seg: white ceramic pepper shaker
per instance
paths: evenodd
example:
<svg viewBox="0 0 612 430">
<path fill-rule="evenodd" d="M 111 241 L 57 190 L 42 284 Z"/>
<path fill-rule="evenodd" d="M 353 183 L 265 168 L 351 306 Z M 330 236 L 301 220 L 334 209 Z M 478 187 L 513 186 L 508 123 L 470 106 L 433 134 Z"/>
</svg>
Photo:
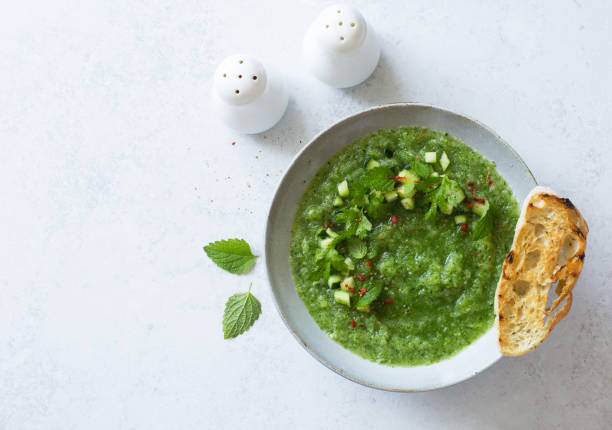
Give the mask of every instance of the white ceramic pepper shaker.
<svg viewBox="0 0 612 430">
<path fill-rule="evenodd" d="M 251 134 L 262 132 L 272 127 L 281 119 L 288 105 L 288 93 L 283 78 L 277 71 L 263 66 L 261 62 L 254 58 L 249 56 L 239 54 L 227 57 L 220 64 L 215 72 L 212 97 L 215 111 L 226 125 L 242 133 Z"/>
<path fill-rule="evenodd" d="M 308 29 L 305 35 L 303 43 L 303 59 L 305 64 L 318 79 L 332 86 L 339 88 L 351 87 L 364 81 L 372 74 L 378 63 L 380 55 L 380 49 L 373 30 L 367 23 L 359 11 L 349 5 L 337 4 L 324 9 Z"/>
</svg>

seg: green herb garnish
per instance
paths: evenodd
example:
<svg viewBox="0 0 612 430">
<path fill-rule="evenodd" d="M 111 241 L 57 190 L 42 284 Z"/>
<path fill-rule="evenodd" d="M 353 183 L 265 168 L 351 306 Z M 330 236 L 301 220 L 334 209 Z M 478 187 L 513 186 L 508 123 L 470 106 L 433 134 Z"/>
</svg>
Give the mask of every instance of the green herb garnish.
<svg viewBox="0 0 612 430">
<path fill-rule="evenodd" d="M 249 269 L 257 257 L 252 254 L 249 244 L 242 239 L 229 239 L 214 242 L 209 244 L 203 248 L 208 257 L 218 266 L 225 270 L 235 274 L 243 274 Z"/>
<path fill-rule="evenodd" d="M 366 293 L 362 296 L 361 296 L 356 304 L 357 307 L 367 306 L 368 305 L 378 298 L 382 291 L 382 285 L 373 283 L 369 281 L 366 288 Z"/>
<path fill-rule="evenodd" d="M 379 166 L 365 171 L 361 177 L 355 182 L 354 186 L 356 195 L 366 195 L 371 190 L 383 192 L 389 191 L 393 189 L 394 183 L 393 177 L 394 177 L 393 171 L 388 167 Z"/>
<path fill-rule="evenodd" d="M 472 234 L 472 240 L 478 240 L 488 236 L 491 234 L 493 227 L 493 212 L 491 208 L 488 200 L 486 200 L 484 204 L 484 209 L 483 213 L 481 217 L 474 226 Z"/>
<path fill-rule="evenodd" d="M 357 259 L 364 258 L 367 253 L 367 247 L 365 243 L 361 240 L 356 238 L 349 239 L 347 244 L 348 250 L 350 257 Z"/>
<path fill-rule="evenodd" d="M 252 284 L 251 282 L 248 292 L 235 294 L 230 297 L 226 303 L 223 319 L 223 331 L 225 339 L 236 337 L 249 329 L 258 318 L 261 313 L 261 304 L 255 296 L 250 292 Z"/>
</svg>

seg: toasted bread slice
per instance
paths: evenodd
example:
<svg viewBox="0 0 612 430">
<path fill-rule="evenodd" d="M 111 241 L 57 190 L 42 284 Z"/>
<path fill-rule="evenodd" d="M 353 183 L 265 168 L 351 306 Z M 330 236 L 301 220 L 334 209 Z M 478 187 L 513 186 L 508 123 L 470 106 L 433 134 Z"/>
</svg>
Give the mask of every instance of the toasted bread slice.
<svg viewBox="0 0 612 430">
<path fill-rule="evenodd" d="M 497 287 L 495 305 L 496 322 L 499 332 L 499 344 L 502 354 L 510 356 L 522 355 L 532 350 L 546 339 L 556 324 L 569 312 L 572 302 L 572 290 L 583 267 L 588 226 L 581 214 L 569 199 L 562 198 L 548 188 L 535 187 L 526 198 L 516 229 L 512 247 L 503 264 L 500 280 Z M 552 302 L 547 298 L 552 285 L 557 296 Z"/>
</svg>

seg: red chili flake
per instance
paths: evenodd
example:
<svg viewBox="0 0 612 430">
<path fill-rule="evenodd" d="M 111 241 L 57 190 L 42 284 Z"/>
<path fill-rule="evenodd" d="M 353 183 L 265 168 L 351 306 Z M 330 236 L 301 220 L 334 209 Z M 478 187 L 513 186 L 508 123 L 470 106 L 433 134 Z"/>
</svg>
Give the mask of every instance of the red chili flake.
<svg viewBox="0 0 612 430">
<path fill-rule="evenodd" d="M 362 295 L 366 294 L 367 291 L 365 287 L 362 287 L 359 291 L 360 296 L 364 296 Z"/>
<path fill-rule="evenodd" d="M 404 180 L 408 177 L 404 176 L 391 176 L 387 178 L 390 178 L 388 179 L 399 180 Z"/>
<path fill-rule="evenodd" d="M 419 179 L 415 180 L 413 181 L 416 185 L 419 181 Z"/>
<path fill-rule="evenodd" d="M 473 188 L 472 192 L 475 193 L 479 192 L 478 191 L 478 188 Z"/>
<path fill-rule="evenodd" d="M 471 202 L 469 203 L 467 203 L 465 204 L 466 208 L 471 209 L 472 207 L 473 206 Z"/>
<path fill-rule="evenodd" d="M 232 145 L 233 146 L 237 143 L 234 141 L 231 143 Z"/>
<path fill-rule="evenodd" d="M 388 298 L 389 299 L 385 299 L 384 302 L 387 304 L 392 304 L 394 303 L 392 299 Z"/>
<path fill-rule="evenodd" d="M 369 261 L 367 261 L 366 264 L 367 267 L 372 267 L 372 263 Z"/>
<path fill-rule="evenodd" d="M 353 287 L 348 287 L 349 292 L 353 293 L 355 292 L 355 288 Z"/>
<path fill-rule="evenodd" d="M 480 203 L 484 203 L 485 201 L 485 199 L 474 197 L 473 200 Z"/>
<path fill-rule="evenodd" d="M 392 224 L 396 224 L 399 220 L 399 218 L 395 215 L 393 215 L 390 220 L 390 221 Z"/>
<path fill-rule="evenodd" d="M 359 280 L 363 282 L 364 281 L 366 280 L 366 276 L 359 274 L 356 275 Z"/>
<path fill-rule="evenodd" d="M 490 172 L 487 176 L 487 178 L 489 181 L 491 177 L 491 173 Z"/>
<path fill-rule="evenodd" d="M 213 203 L 215 201 L 211 199 L 210 202 L 211 203 Z"/>
<path fill-rule="evenodd" d="M 493 181 L 489 180 L 488 181 L 488 185 L 492 185 L 493 183 Z"/>
<path fill-rule="evenodd" d="M 471 181 L 467 181 L 467 185 L 469 186 L 473 186 L 474 185 L 473 181 L 469 180 Z"/>
<path fill-rule="evenodd" d="M 466 223 L 463 223 L 460 228 L 460 232 L 461 231 L 465 233 L 467 232 L 468 228 Z"/>
<path fill-rule="evenodd" d="M 356 321 L 353 319 L 352 318 L 351 324 L 354 329 L 356 326 Z"/>
</svg>

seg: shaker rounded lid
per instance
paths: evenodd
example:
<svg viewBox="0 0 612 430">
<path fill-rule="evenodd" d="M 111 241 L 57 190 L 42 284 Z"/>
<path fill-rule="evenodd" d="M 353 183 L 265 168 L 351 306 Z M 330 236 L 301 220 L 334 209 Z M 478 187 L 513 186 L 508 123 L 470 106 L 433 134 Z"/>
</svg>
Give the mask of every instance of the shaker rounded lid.
<svg viewBox="0 0 612 430">
<path fill-rule="evenodd" d="M 328 7 L 322 11 L 313 24 L 312 31 L 314 31 L 320 44 L 327 49 L 338 52 L 349 52 L 359 47 L 364 42 L 367 31 L 367 25 L 361 13 L 356 9 L 350 6 L 342 4 L 337 4 Z"/>
<path fill-rule="evenodd" d="M 214 77 L 214 88 L 218 96 L 227 103 L 233 105 L 244 105 L 252 102 L 263 94 L 266 87 L 267 75 L 264 67 L 259 61 L 249 56 L 239 54 L 226 57 L 217 68 Z"/>
</svg>

